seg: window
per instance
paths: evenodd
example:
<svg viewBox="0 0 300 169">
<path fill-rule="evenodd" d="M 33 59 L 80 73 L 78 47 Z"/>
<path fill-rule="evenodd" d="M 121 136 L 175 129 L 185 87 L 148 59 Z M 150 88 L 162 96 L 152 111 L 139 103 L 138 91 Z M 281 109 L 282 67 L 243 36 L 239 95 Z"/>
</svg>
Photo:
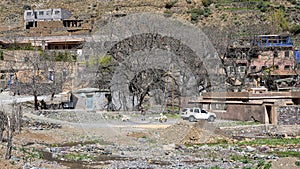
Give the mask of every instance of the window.
<svg viewBox="0 0 300 169">
<path fill-rule="evenodd" d="M 39 15 L 44 15 L 44 11 L 39 11 Z"/>
<path fill-rule="evenodd" d="M 196 113 L 199 113 L 199 109 L 194 109 L 195 114 Z"/>
<path fill-rule="evenodd" d="M 50 15 L 50 11 L 48 11 L 47 10 L 46 15 Z"/>
<path fill-rule="evenodd" d="M 234 67 L 233 66 L 229 66 L 228 69 L 229 70 L 229 74 L 235 73 L 234 72 Z"/>
<path fill-rule="evenodd" d="M 289 51 L 285 51 L 285 57 L 288 58 L 289 56 Z"/>
<path fill-rule="evenodd" d="M 27 12 L 27 16 L 31 16 L 32 13 L 31 12 Z"/>
<path fill-rule="evenodd" d="M 295 64 L 294 68 L 297 70 L 300 70 L 300 63 L 296 63 L 298 64 Z"/>
<path fill-rule="evenodd" d="M 241 73 L 245 73 L 246 67 L 245 66 L 241 66 L 240 65 L 239 70 Z"/>
<path fill-rule="evenodd" d="M 216 110 L 225 110 L 225 104 L 213 103 L 210 105 L 211 109 Z"/>
<path fill-rule="evenodd" d="M 273 54 L 274 57 L 278 57 L 278 51 L 276 49 Z"/>
<path fill-rule="evenodd" d="M 290 70 L 291 69 L 291 65 L 285 65 L 284 68 L 284 70 Z"/>
<path fill-rule="evenodd" d="M 56 11 L 54 12 L 56 16 L 57 15 L 61 12 L 59 11 Z"/>
<path fill-rule="evenodd" d="M 67 75 L 67 71 L 65 70 L 63 70 L 62 75 L 63 79 L 66 80 Z"/>
<path fill-rule="evenodd" d="M 274 67 L 277 71 L 279 68 L 279 66 L 278 65 L 274 65 Z"/>
<path fill-rule="evenodd" d="M 207 113 L 206 111 L 202 109 L 201 112 L 202 113 L 208 114 Z"/>
<path fill-rule="evenodd" d="M 250 68 L 252 73 L 255 72 L 256 72 L 256 66 L 251 66 Z"/>
<path fill-rule="evenodd" d="M 54 79 L 54 72 L 53 71 L 49 71 L 49 80 L 53 81 Z"/>
</svg>

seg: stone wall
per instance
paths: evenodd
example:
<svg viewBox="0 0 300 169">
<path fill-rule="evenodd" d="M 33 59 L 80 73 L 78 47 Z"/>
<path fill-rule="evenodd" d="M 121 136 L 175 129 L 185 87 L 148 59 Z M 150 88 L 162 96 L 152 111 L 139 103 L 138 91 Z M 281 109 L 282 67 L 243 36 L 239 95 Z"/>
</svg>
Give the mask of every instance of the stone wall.
<svg viewBox="0 0 300 169">
<path fill-rule="evenodd" d="M 264 107 L 261 105 L 242 104 L 228 104 L 226 113 L 223 113 L 221 119 L 232 120 L 248 121 L 252 121 L 253 119 L 250 117 L 252 116 L 257 120 L 261 122 L 262 123 L 264 123 L 265 118 L 264 117 Z"/>
<path fill-rule="evenodd" d="M 277 117 L 278 125 L 300 125 L 300 106 L 282 106 L 277 108 Z"/>
<path fill-rule="evenodd" d="M 262 138 L 266 138 L 271 137 L 269 138 L 295 137 L 300 136 L 300 126 L 296 125 L 287 125 L 283 126 L 275 125 L 246 125 L 244 126 L 222 127 L 221 128 L 222 132 L 227 136 L 235 138 Z"/>
</svg>

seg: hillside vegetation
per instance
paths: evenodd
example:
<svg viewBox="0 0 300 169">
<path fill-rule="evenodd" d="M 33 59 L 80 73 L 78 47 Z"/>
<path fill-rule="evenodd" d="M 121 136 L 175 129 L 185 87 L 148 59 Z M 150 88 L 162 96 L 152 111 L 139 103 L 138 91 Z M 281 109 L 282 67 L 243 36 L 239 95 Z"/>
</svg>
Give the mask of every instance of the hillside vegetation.
<svg viewBox="0 0 300 169">
<path fill-rule="evenodd" d="M 263 33 L 270 34 L 286 33 L 297 34 L 300 29 L 300 1 L 294 0 L 158 0 L 83 0 L 24 0 L 2 0 L 0 3 L 0 9 L 2 12 L 0 19 L 1 23 L 0 30 L 23 30 L 23 12 L 27 9 L 64 8 L 71 11 L 74 18 L 85 19 L 91 19 L 97 21 L 116 14 L 127 14 L 141 12 L 152 12 L 163 13 L 167 16 L 175 17 L 187 20 L 200 27 L 216 27 L 219 29 L 229 28 L 231 29 L 238 30 L 246 35 L 254 24 L 262 27 Z"/>
</svg>

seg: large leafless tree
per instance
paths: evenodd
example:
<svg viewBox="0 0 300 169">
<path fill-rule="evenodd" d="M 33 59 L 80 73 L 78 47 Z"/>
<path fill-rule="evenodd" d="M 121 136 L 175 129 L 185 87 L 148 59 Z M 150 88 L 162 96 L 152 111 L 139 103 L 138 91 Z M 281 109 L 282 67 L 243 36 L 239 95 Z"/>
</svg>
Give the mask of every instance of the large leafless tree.
<svg viewBox="0 0 300 169">
<path fill-rule="evenodd" d="M 93 68 L 89 66 L 92 64 L 87 64 L 89 72 L 83 75 L 88 78 L 84 82 L 95 80 L 95 74 L 100 76 L 99 80 L 89 83 L 95 86 L 105 86 L 104 83 L 109 82 L 108 88 L 112 92 L 114 103 L 126 110 L 139 107 L 151 98 L 163 104 L 164 100 L 173 100 L 169 97 L 175 98 L 195 96 L 199 96 L 201 93 L 214 90 L 217 83 L 223 79 L 219 73 L 220 62 L 217 53 L 207 38 L 201 31 L 190 24 L 167 18 L 162 15 L 154 14 L 140 14 L 136 15 L 129 15 L 109 22 L 93 36 L 93 40 L 85 45 L 84 55 L 80 60 L 87 63 L 94 63 L 95 58 L 99 58 L 96 63 L 101 62 L 101 58 L 110 56 L 112 60 L 108 67 L 100 64 L 100 68 Z M 108 69 L 111 73 L 99 73 Z M 106 75 L 110 80 L 100 79 Z"/>
<path fill-rule="evenodd" d="M 219 56 L 222 62 L 226 77 L 227 84 L 229 84 L 228 89 L 240 89 L 247 88 L 246 83 L 246 79 L 250 77 L 251 72 L 250 68 L 253 58 L 257 58 L 258 54 L 258 49 L 253 45 L 253 41 L 256 35 L 265 34 L 269 34 L 271 30 L 267 24 L 255 24 L 248 23 L 237 26 L 233 26 L 227 28 L 214 26 L 216 27 L 207 26 L 202 28 L 214 45 L 219 54 Z M 243 67 L 242 72 L 241 71 L 240 66 Z"/>
</svg>

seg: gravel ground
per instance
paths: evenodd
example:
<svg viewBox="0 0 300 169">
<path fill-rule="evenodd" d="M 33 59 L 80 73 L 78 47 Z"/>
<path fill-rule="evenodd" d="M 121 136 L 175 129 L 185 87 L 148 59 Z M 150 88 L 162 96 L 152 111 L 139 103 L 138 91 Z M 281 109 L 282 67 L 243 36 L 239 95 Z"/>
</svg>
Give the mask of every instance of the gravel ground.
<svg viewBox="0 0 300 169">
<path fill-rule="evenodd" d="M 224 168 L 244 168 L 252 166 L 257 166 L 263 162 L 267 165 L 268 161 L 272 161 L 272 168 L 297 168 L 295 162 L 300 159 L 294 158 L 281 158 L 269 152 L 276 150 L 285 151 L 291 151 L 300 153 L 300 149 L 299 145 L 287 147 L 251 146 L 245 146 L 226 144 L 213 144 L 221 141 L 230 142 L 234 141 L 228 133 L 221 131 L 218 127 L 224 123 L 228 124 L 228 121 L 217 121 L 213 123 L 202 121 L 196 123 L 192 123 L 176 118 L 169 118 L 166 123 L 161 123 L 156 120 L 157 114 L 146 115 L 146 121 L 141 121 L 141 116 L 137 113 L 124 113 L 131 118 L 124 122 L 120 113 L 109 114 L 106 112 L 87 112 L 86 114 L 71 112 L 32 114 L 25 114 L 27 121 L 35 120 L 35 122 L 31 122 L 34 126 L 28 124 L 20 135 L 15 136 L 15 148 L 12 160 L 0 168 L 68 168 L 161 168 L 201 168 L 206 169 L 215 167 Z M 5 151 L 4 143 L 0 148 L 1 153 Z M 284 164 L 288 160 L 290 165 Z M 241 129 L 247 131 L 243 126 Z M 256 129 L 252 127 L 250 131 Z M 41 152 L 43 155 L 39 159 Z"/>
</svg>

